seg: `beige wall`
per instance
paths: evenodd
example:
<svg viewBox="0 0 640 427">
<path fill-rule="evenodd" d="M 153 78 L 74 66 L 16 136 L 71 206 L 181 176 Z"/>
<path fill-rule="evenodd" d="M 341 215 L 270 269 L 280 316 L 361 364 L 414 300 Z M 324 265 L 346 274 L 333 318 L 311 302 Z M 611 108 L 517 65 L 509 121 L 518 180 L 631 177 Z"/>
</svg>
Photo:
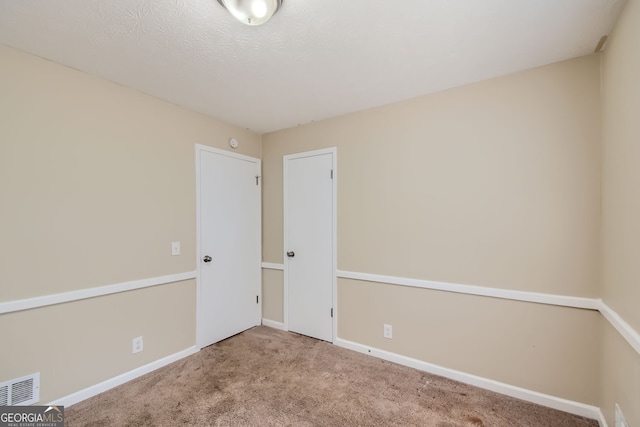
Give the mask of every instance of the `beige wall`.
<svg viewBox="0 0 640 427">
<path fill-rule="evenodd" d="M 262 317 L 273 321 L 282 323 L 284 320 L 283 303 L 284 305 L 283 286 L 283 271 L 278 270 L 262 269 Z"/>
<path fill-rule="evenodd" d="M 633 326 L 636 330 L 640 330 L 640 311 L 637 306 L 640 301 L 640 264 L 637 256 L 640 251 L 640 166 L 640 70 L 640 3 L 636 0 L 629 3 L 620 19 L 616 32 L 612 36 L 603 59 L 603 241 L 603 296 L 606 302 Z"/>
<path fill-rule="evenodd" d="M 604 301 L 620 315 L 636 331 L 640 332 L 640 264 L 637 257 L 640 252 L 640 31 L 640 1 L 632 0 L 626 6 L 608 43 L 603 58 L 603 246 L 602 294 Z M 640 356 L 607 326 L 605 330 L 603 377 L 603 409 L 610 423 L 613 423 L 613 409 L 616 402 L 620 404 L 630 425 L 640 425 Z"/>
<path fill-rule="evenodd" d="M 3 65 L 0 70 L 2 131 L 0 150 L 0 196 L 3 203 L 3 220 L 0 224 L 0 283 L 12 285 L 4 286 L 0 301 L 4 301 L 193 270 L 195 266 L 195 143 L 227 148 L 228 137 L 235 136 L 241 141 L 239 152 L 260 158 L 260 136 L 234 127 L 102 80 L 5 47 L 0 46 Z M 181 257 L 170 257 L 170 241 L 181 241 L 183 253 Z"/>
<path fill-rule="evenodd" d="M 1 329 L 0 340 L 11 345 L 3 345 L 2 381 L 37 372 L 41 373 L 40 403 L 44 404 L 112 378 L 118 375 L 193 346 L 195 342 L 195 304 L 196 292 L 195 279 L 172 284 L 29 310 L 0 315 Z M 144 350 L 140 353 L 132 354 L 132 337 L 144 336 Z"/>
<path fill-rule="evenodd" d="M 343 279 L 338 280 L 338 337 L 453 369 L 521 387 L 598 406 L 597 372 L 600 362 L 598 329 L 600 318 L 596 311 L 569 308 L 384 284 Z M 385 339 L 382 332 L 384 323 L 393 325 L 393 340 Z"/>
<path fill-rule="evenodd" d="M 590 297 L 598 296 L 600 203 L 600 129 L 599 57 L 590 56 L 547 66 L 371 110 L 263 135 L 263 258 L 269 262 L 282 262 L 282 155 L 336 145 L 338 153 L 338 268 L 343 270 L 555 294 Z M 594 312 L 375 284 L 340 279 L 338 291 L 338 336 L 346 339 L 565 398 L 598 404 L 598 317 Z M 382 324 L 393 321 L 394 340 L 382 339 Z"/>
<path fill-rule="evenodd" d="M 625 418 L 631 427 L 640 426 L 640 356 L 618 332 L 607 322 L 603 320 L 602 325 L 602 365 L 601 369 L 602 381 L 600 388 L 601 392 L 600 406 L 610 426 L 615 427 L 615 417 L 614 413 L 615 405 L 618 404 L 623 412 Z"/>
<path fill-rule="evenodd" d="M 195 270 L 195 265 L 195 143 L 227 148 L 230 136 L 240 139 L 239 153 L 261 157 L 260 136 L 114 84 L 0 45 L 0 199 L 2 203 L 0 234 L 0 302 L 52 294 Z M 12 342 L 16 351 L 0 365 L 0 382 L 38 371 L 42 373 L 41 402 L 57 398 L 191 346 L 195 344 L 195 281 L 187 281 L 160 287 L 0 316 L 0 342 Z M 142 354 L 131 355 L 131 339 L 143 334 L 145 349 Z M 63 346 L 38 351 L 38 341 L 48 342 L 59 336 Z M 182 256 L 170 257 L 171 241 L 182 242 Z"/>
<path fill-rule="evenodd" d="M 322 147 L 338 146 L 338 268 L 344 270 L 576 296 L 596 296 L 598 284 L 600 135 L 599 82 L 598 57 L 591 56 L 515 74 L 372 110 L 263 135 L 264 211 L 264 261 L 282 262 L 282 155 Z"/>
</svg>

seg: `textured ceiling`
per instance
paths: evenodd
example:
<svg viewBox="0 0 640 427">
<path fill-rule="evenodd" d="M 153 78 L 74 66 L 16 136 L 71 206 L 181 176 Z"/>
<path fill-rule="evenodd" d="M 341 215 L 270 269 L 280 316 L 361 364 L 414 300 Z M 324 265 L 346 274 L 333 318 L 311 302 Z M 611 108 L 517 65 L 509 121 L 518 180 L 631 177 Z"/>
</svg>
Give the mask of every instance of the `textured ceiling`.
<svg viewBox="0 0 640 427">
<path fill-rule="evenodd" d="M 251 27 L 238 23 L 214 0 L 0 0 L 0 42 L 260 133 L 272 131 L 385 104 L 505 74 L 592 53 L 602 35 L 609 34 L 625 0 L 284 0 L 282 9 L 265 26 Z"/>
</svg>

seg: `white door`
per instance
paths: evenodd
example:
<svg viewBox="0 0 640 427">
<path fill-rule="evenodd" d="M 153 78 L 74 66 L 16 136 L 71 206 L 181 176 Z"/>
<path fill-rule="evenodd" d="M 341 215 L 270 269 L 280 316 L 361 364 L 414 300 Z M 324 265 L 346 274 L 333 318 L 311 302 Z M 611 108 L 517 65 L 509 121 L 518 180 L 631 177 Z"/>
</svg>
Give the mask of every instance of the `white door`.
<svg viewBox="0 0 640 427">
<path fill-rule="evenodd" d="M 261 316 L 259 300 L 261 276 L 261 192 L 258 177 L 260 173 L 260 160 L 208 147 L 197 145 L 198 239 L 198 292 L 197 341 L 200 348 L 224 339 L 259 324 Z"/>
<path fill-rule="evenodd" d="M 333 308 L 335 279 L 334 266 L 335 259 L 334 250 L 335 233 L 334 228 L 334 171 L 335 149 L 329 149 L 284 156 L 284 204 L 285 296 L 287 300 L 285 304 L 285 324 L 289 330 L 327 341 L 333 342 Z"/>
</svg>

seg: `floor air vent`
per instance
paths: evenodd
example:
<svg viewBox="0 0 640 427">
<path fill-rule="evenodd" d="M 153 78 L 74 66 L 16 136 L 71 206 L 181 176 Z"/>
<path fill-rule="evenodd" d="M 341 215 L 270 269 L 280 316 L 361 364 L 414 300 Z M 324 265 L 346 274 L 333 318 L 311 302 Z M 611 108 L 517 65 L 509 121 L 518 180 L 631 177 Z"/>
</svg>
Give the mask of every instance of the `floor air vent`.
<svg viewBox="0 0 640 427">
<path fill-rule="evenodd" d="M 39 372 L 34 374 L 0 383 L 0 406 L 28 405 L 39 402 L 39 388 L 40 376 Z"/>
</svg>

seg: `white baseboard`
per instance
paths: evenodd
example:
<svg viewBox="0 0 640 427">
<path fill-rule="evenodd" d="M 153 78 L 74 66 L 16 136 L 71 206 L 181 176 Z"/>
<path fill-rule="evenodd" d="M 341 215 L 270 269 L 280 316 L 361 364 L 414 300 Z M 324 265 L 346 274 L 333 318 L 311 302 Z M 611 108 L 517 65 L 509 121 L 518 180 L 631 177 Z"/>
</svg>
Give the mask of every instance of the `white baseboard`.
<svg viewBox="0 0 640 427">
<path fill-rule="evenodd" d="M 270 327 L 276 329 L 286 331 L 286 330 L 283 323 L 263 318 L 262 321 L 262 325 Z"/>
<path fill-rule="evenodd" d="M 58 405 L 68 407 L 101 393 L 123 384 L 136 378 L 165 366 L 171 363 L 197 353 L 199 350 L 194 346 L 165 357 L 107 380 L 71 394 L 55 400 L 45 405 Z"/>
<path fill-rule="evenodd" d="M 601 411 L 598 407 L 564 399 L 515 386 L 478 376 L 447 368 L 405 356 L 338 338 L 333 342 L 338 346 L 376 357 L 385 360 L 465 383 L 471 385 L 520 399 L 551 408 L 600 421 L 604 419 Z"/>
<path fill-rule="evenodd" d="M 599 422 L 599 426 L 602 427 L 608 427 L 608 425 L 605 417 L 603 411 L 602 413 L 601 409 L 598 409 L 598 416 L 597 421 Z"/>
</svg>

